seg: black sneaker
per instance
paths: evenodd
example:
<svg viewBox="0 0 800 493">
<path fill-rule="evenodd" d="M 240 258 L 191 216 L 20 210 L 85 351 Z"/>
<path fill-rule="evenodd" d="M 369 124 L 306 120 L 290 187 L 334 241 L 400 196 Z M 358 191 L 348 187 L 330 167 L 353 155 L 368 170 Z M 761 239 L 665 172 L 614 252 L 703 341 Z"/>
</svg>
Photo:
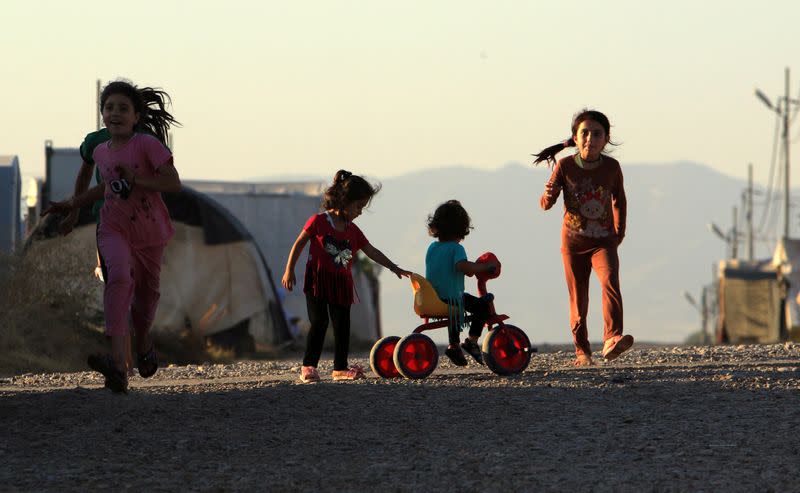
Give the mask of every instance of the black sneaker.
<svg viewBox="0 0 800 493">
<path fill-rule="evenodd" d="M 142 355 L 141 354 L 137 355 L 137 366 L 139 374 L 142 378 L 148 378 L 154 375 L 159 367 L 158 356 L 154 344 L 147 353 Z"/>
<path fill-rule="evenodd" d="M 104 386 L 116 393 L 127 393 L 128 382 L 126 374 L 117 370 L 111 357 L 107 355 L 90 355 L 87 360 L 88 364 L 91 369 L 105 375 L 105 381 Z"/>
<path fill-rule="evenodd" d="M 474 358 L 477 363 L 483 365 L 482 354 L 481 350 L 477 343 L 468 338 L 464 342 L 460 344 L 460 347 Z"/>
<path fill-rule="evenodd" d="M 445 352 L 445 354 L 455 365 L 460 366 L 466 366 L 468 363 L 463 353 L 460 348 L 456 347 L 448 347 Z"/>
</svg>

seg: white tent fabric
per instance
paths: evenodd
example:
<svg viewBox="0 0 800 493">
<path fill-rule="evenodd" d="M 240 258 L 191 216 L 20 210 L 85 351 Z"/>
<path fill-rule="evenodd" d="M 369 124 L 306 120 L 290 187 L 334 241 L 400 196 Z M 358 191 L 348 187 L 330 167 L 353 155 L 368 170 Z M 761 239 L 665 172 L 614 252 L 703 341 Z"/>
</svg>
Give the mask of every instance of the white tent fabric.
<svg viewBox="0 0 800 493">
<path fill-rule="evenodd" d="M 154 323 L 154 330 L 180 332 L 188 322 L 197 335 L 208 336 L 230 328 L 249 318 L 249 332 L 257 342 L 272 344 L 277 343 L 270 319 L 270 306 L 273 296 L 264 266 L 252 241 L 241 241 L 207 246 L 203 240 L 204 233 L 201 227 L 174 222 L 176 233 L 165 251 L 161 277 L 161 297 Z"/>
</svg>

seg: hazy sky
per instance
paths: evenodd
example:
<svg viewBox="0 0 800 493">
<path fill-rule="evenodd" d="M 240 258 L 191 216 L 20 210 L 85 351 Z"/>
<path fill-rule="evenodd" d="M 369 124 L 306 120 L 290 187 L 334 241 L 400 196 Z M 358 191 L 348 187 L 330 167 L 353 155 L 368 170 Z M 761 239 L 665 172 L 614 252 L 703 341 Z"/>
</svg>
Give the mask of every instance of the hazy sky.
<svg viewBox="0 0 800 493">
<path fill-rule="evenodd" d="M 176 166 L 186 179 L 240 180 L 260 176 L 295 174 L 330 176 L 341 167 L 379 179 L 421 169 L 457 164 L 493 169 L 512 161 L 529 162 L 529 154 L 568 136 L 571 115 L 585 105 L 605 112 L 613 122 L 612 137 L 622 143 L 614 152 L 623 165 L 693 160 L 734 176 L 745 177 L 747 162 L 756 164 L 756 180 L 766 183 L 776 117 L 752 94 L 757 86 L 774 99 L 784 93 L 784 67 L 793 69 L 792 98 L 800 87 L 800 1 L 591 1 L 337 1 L 133 1 L 4 0 L 0 3 L 3 101 L 0 116 L 0 154 L 18 154 L 25 175 L 44 175 L 44 140 L 51 139 L 56 147 L 76 147 L 95 124 L 95 83 L 121 77 L 167 90 L 173 97 L 173 113 L 184 125 L 174 131 Z"/>
</svg>

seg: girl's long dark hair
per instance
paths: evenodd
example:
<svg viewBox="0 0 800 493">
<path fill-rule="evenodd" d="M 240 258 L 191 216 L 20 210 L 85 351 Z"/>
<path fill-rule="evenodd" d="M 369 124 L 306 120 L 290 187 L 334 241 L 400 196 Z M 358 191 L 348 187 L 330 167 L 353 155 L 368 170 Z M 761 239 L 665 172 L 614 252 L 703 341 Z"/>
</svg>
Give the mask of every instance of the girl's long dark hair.
<svg viewBox="0 0 800 493">
<path fill-rule="evenodd" d="M 547 147 L 538 153 L 533 155 L 537 157 L 532 164 L 537 165 L 542 162 L 546 162 L 550 165 L 556 164 L 555 156 L 567 147 L 571 147 L 576 145 L 574 138 L 578 128 L 582 122 L 589 120 L 594 121 L 601 125 L 604 129 L 607 137 L 610 139 L 610 120 L 602 113 L 595 110 L 583 109 L 573 117 L 571 129 L 571 137 L 559 143 Z M 616 145 L 614 143 L 609 140 L 609 144 Z"/>
<path fill-rule="evenodd" d="M 149 87 L 139 88 L 127 81 L 117 80 L 107 84 L 102 91 L 100 99 L 100 109 L 101 113 L 107 98 L 113 94 L 122 94 L 130 99 L 136 112 L 140 113 L 140 118 L 135 130 L 150 133 L 169 148 L 169 136 L 168 132 L 171 126 L 180 126 L 180 124 L 166 108 L 172 102 L 170 97 L 164 90 Z"/>
<path fill-rule="evenodd" d="M 326 190 L 323 196 L 322 205 L 322 210 L 340 210 L 345 208 L 349 204 L 355 201 L 367 199 L 367 207 L 374 196 L 381 190 L 381 184 L 373 185 L 363 178 L 346 170 L 339 170 L 335 175 L 332 183 Z"/>
</svg>

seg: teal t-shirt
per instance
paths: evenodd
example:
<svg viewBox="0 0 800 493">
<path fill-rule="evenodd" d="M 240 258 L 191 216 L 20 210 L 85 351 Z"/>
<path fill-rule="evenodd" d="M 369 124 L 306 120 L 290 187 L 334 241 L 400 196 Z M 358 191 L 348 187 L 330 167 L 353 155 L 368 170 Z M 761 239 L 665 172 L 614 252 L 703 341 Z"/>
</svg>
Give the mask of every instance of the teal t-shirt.
<svg viewBox="0 0 800 493">
<path fill-rule="evenodd" d="M 429 246 L 426 256 L 426 277 L 432 285 L 440 298 L 448 304 L 448 316 L 451 326 L 456 326 L 460 331 L 466 319 L 463 304 L 464 282 L 464 274 L 455 268 L 457 263 L 467 259 L 466 251 L 458 241 L 435 241 Z"/>
<path fill-rule="evenodd" d="M 429 247 L 426 254 L 426 277 L 436 290 L 440 298 L 455 301 L 460 301 L 464 292 L 464 274 L 456 268 L 456 263 L 467 259 L 466 251 L 458 241 L 434 241 Z"/>
<path fill-rule="evenodd" d="M 102 143 L 110 140 L 110 134 L 106 127 L 97 131 L 87 134 L 79 149 L 80 154 L 84 162 L 88 164 L 94 165 L 93 154 L 95 148 Z M 95 202 L 92 207 L 92 213 L 97 223 L 99 223 L 100 217 L 100 210 L 104 202 L 102 199 Z M 99 169 L 95 167 L 95 177 L 98 185 L 102 180 Z"/>
</svg>

